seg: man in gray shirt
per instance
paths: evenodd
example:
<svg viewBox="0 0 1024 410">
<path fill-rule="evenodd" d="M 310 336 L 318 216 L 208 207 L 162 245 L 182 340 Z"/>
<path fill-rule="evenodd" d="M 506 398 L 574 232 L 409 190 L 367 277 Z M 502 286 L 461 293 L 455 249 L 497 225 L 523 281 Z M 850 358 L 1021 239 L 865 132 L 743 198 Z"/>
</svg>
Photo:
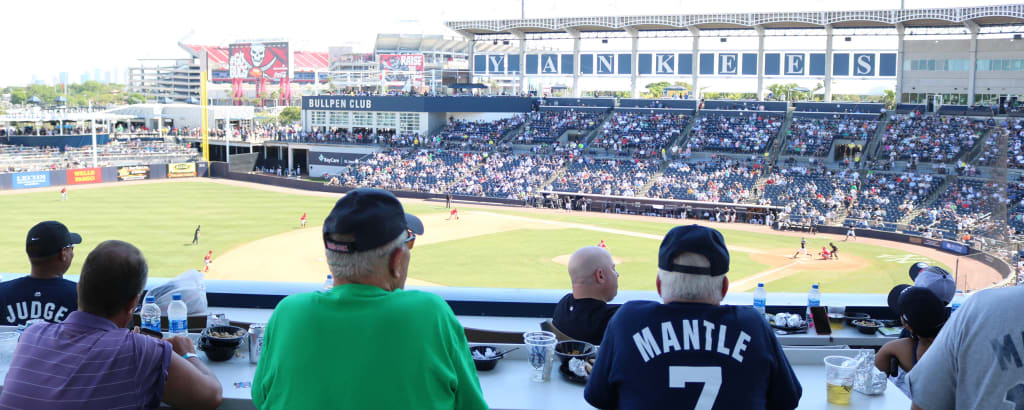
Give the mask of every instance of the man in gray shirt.
<svg viewBox="0 0 1024 410">
<path fill-rule="evenodd" d="M 1024 409 L 1024 364 L 1021 359 L 1024 354 L 1024 322 L 1019 318 L 1024 309 L 1024 287 L 1011 287 L 981 291 L 971 297 L 951 317 L 930 348 L 908 375 L 909 385 L 916 408 L 933 409 Z"/>
</svg>

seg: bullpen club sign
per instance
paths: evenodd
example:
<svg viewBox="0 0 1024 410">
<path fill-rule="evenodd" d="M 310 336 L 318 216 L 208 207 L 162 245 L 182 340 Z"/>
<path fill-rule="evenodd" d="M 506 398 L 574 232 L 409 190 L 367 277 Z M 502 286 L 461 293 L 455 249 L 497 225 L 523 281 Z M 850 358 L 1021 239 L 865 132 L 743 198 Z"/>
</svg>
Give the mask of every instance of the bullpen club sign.
<svg viewBox="0 0 1024 410">
<path fill-rule="evenodd" d="M 72 185 L 77 184 L 85 184 L 102 182 L 102 172 L 100 168 L 86 168 L 82 169 L 71 169 L 67 170 L 67 183 Z"/>
<path fill-rule="evenodd" d="M 174 163 L 168 164 L 167 177 L 170 178 L 197 177 L 196 163 Z"/>
<path fill-rule="evenodd" d="M 13 188 L 17 189 L 41 187 L 47 187 L 51 185 L 48 171 L 44 171 L 42 172 L 30 172 L 13 174 Z"/>
<path fill-rule="evenodd" d="M 124 166 L 118 168 L 118 181 L 140 180 L 149 179 L 149 166 L 143 166 Z"/>
</svg>

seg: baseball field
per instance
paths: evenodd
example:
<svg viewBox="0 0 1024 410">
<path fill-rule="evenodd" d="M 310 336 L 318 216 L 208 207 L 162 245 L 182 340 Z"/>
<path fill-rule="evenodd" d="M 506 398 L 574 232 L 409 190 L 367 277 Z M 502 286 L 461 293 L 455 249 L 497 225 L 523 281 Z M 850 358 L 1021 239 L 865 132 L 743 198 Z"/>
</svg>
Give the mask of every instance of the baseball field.
<svg viewBox="0 0 1024 410">
<path fill-rule="evenodd" d="M 203 257 L 212 250 L 213 260 L 206 278 L 262 281 L 323 282 L 327 272 L 320 234 L 321 224 L 339 195 L 285 189 L 224 180 L 192 179 L 131 182 L 70 187 L 68 201 L 62 201 L 57 187 L 0 193 L 0 272 L 28 273 L 30 267 L 24 252 L 25 234 L 32 225 L 43 220 L 59 220 L 84 237 L 68 274 L 78 274 L 88 252 L 102 240 L 119 239 L 136 244 L 147 258 L 152 276 L 173 277 L 189 269 L 203 269 Z M 406 210 L 422 218 L 427 233 L 417 239 L 410 267 L 409 285 L 568 289 L 567 262 L 573 250 L 605 241 L 617 264 L 622 290 L 653 290 L 660 239 L 673 225 L 695 222 L 641 216 L 557 211 L 455 203 L 461 219 L 450 221 L 443 202 L 403 200 Z M 733 291 L 749 291 L 762 281 L 774 292 L 805 292 L 812 283 L 820 283 L 824 292 L 885 293 L 896 284 L 908 282 L 907 268 L 912 262 L 923 261 L 953 268 L 957 257 L 927 248 L 869 239 L 843 241 L 844 237 L 821 234 L 807 237 L 810 256 L 792 257 L 799 247 L 800 233 L 778 232 L 750 224 L 720 224 L 701 221 L 722 231 L 731 254 L 730 282 Z M 961 258 L 958 277 L 961 288 L 981 289 L 1000 279 L 997 273 L 977 262 Z M 839 259 L 822 260 L 817 253 L 831 241 L 839 247 Z M 199 245 L 191 244 L 196 226 L 201 225 Z M 298 218 L 307 212 L 308 225 L 301 229 Z"/>
</svg>

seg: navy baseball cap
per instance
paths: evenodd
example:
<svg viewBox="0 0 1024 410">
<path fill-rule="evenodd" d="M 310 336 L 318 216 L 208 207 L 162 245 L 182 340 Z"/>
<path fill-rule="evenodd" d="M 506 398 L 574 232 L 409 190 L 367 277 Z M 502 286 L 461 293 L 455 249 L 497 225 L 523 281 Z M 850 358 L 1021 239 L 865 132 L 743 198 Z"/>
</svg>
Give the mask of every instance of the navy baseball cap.
<svg viewBox="0 0 1024 410">
<path fill-rule="evenodd" d="M 935 335 L 949 317 L 950 312 L 936 294 L 924 287 L 912 286 L 901 292 L 898 299 L 898 316 L 909 325 L 917 333 L 923 333 L 927 335 Z"/>
<path fill-rule="evenodd" d="M 916 280 L 917 277 L 920 271 L 930 266 L 924 262 L 917 262 L 912 265 L 909 269 L 909 275 L 912 281 Z"/>
<path fill-rule="evenodd" d="M 64 248 L 76 244 L 80 244 L 82 240 L 81 236 L 75 233 L 71 233 L 65 225 L 56 221 L 45 221 L 37 224 L 29 230 L 26 240 L 26 251 L 29 257 L 35 258 L 51 256 L 59 252 Z"/>
<path fill-rule="evenodd" d="M 727 273 L 729 269 L 729 253 L 722 236 L 717 230 L 697 225 L 675 227 L 666 234 L 660 246 L 658 262 L 658 267 L 663 270 L 674 272 L 717 276 Z M 697 253 L 707 258 L 710 263 L 710 267 L 700 267 L 679 265 L 672 262 L 676 257 L 685 252 Z"/>
<path fill-rule="evenodd" d="M 370 188 L 360 188 L 348 192 L 336 204 L 326 219 L 323 226 L 323 241 L 326 249 L 342 253 L 355 253 L 375 249 L 395 239 L 404 232 L 409 231 L 415 234 L 422 234 L 424 230 L 422 222 L 416 216 L 406 213 L 398 199 L 388 191 Z"/>
</svg>

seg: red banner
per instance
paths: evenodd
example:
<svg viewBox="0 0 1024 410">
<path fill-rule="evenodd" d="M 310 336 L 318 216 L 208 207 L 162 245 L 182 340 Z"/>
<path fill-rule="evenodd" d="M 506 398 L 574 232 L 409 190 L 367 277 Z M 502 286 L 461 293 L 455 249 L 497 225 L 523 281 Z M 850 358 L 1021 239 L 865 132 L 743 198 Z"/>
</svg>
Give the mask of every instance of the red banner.
<svg viewBox="0 0 1024 410">
<path fill-rule="evenodd" d="M 102 182 L 102 173 L 101 168 L 85 168 L 81 169 L 67 169 L 67 184 L 71 185 L 78 184 L 85 184 Z"/>
</svg>

